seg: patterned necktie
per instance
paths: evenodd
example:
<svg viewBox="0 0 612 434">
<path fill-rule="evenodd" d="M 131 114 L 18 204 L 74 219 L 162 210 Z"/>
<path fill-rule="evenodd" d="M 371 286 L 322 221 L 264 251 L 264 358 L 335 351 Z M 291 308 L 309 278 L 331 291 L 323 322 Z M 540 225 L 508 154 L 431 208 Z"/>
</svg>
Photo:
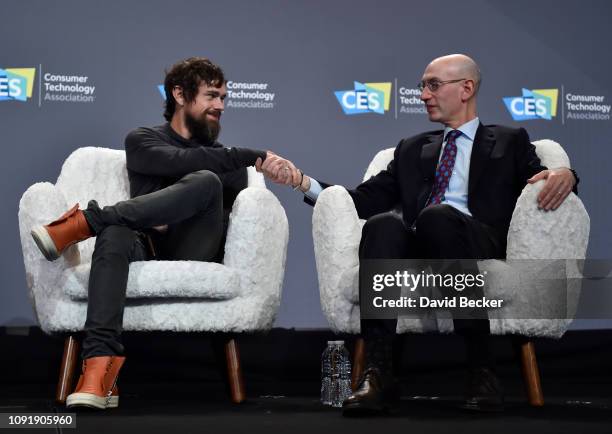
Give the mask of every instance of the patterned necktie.
<svg viewBox="0 0 612 434">
<path fill-rule="evenodd" d="M 444 200 L 444 196 L 450 180 L 455 162 L 457 151 L 456 140 L 462 133 L 458 130 L 452 130 L 447 135 L 447 142 L 444 148 L 442 156 L 435 173 L 435 177 L 434 186 L 429 199 L 427 206 L 434 204 L 439 204 Z"/>
</svg>

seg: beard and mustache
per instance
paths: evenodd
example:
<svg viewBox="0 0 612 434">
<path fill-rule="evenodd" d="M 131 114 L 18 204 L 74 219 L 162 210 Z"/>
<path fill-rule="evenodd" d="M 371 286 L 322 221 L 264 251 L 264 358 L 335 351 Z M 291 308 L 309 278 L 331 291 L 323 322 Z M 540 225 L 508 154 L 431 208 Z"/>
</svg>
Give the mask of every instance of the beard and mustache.
<svg viewBox="0 0 612 434">
<path fill-rule="evenodd" d="M 185 113 L 185 123 L 191 134 L 192 139 L 200 143 L 210 144 L 214 143 L 217 139 L 221 129 L 219 121 L 209 121 L 206 117 L 208 113 L 204 113 L 202 117 L 194 117 L 189 113 Z"/>
</svg>

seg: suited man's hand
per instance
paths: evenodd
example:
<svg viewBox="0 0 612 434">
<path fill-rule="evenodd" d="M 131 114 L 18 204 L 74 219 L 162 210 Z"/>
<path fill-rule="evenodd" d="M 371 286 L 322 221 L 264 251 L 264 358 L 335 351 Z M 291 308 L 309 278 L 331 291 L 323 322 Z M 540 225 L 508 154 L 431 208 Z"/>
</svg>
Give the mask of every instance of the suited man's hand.
<svg viewBox="0 0 612 434">
<path fill-rule="evenodd" d="M 528 183 L 532 184 L 542 179 L 546 180 L 545 185 L 537 196 L 538 208 L 548 211 L 557 209 L 573 189 L 575 182 L 575 178 L 572 172 L 567 168 L 558 168 L 556 169 L 543 170 L 528 180 Z"/>
</svg>

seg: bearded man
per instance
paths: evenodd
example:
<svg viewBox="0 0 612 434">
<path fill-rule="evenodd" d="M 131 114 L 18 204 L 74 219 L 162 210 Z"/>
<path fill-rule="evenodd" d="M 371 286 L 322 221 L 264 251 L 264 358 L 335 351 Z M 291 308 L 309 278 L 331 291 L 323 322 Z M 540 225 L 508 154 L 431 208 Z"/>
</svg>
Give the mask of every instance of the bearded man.
<svg viewBox="0 0 612 434">
<path fill-rule="evenodd" d="M 103 409 L 118 406 L 118 396 L 115 384 L 120 369 L 125 360 L 121 336 L 127 282 L 130 262 L 150 259 L 216 261 L 222 258 L 229 211 L 238 193 L 248 185 L 246 167 L 264 162 L 269 152 L 236 147 L 228 148 L 217 142 L 227 90 L 223 70 L 206 58 L 192 57 L 175 64 L 166 75 L 164 83 L 166 102 L 164 116 L 168 123 L 150 128 L 139 128 L 126 135 L 125 146 L 131 199 L 102 208 L 92 199 L 85 210 L 80 210 L 78 204 L 54 222 L 32 229 L 32 235 L 46 259 L 55 260 L 70 245 L 91 237 L 97 237 L 93 255 L 88 288 L 88 306 L 82 346 L 83 371 L 75 392 L 67 397 L 67 407 L 85 406 Z"/>
</svg>

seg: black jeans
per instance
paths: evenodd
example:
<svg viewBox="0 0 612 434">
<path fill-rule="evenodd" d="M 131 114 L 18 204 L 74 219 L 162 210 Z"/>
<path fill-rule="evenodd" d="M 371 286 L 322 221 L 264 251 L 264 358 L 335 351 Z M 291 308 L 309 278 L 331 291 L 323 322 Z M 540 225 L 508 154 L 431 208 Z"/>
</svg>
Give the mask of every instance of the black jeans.
<svg viewBox="0 0 612 434">
<path fill-rule="evenodd" d="M 391 212 L 379 214 L 371 217 L 364 226 L 359 251 L 359 259 L 474 259 L 473 263 L 463 261 L 463 272 L 477 272 L 476 259 L 497 258 L 506 257 L 501 240 L 494 230 L 486 225 L 446 204 L 430 205 L 420 212 L 413 228 L 407 228 L 399 215 Z M 367 363 L 386 365 L 389 369 L 390 345 L 396 331 L 397 319 L 370 319 L 361 321 L 361 329 L 366 345 L 366 356 L 373 360 Z M 455 332 L 466 338 L 469 365 L 491 365 L 492 357 L 488 348 L 489 322 L 485 315 L 482 319 L 454 319 Z"/>
<path fill-rule="evenodd" d="M 218 258 L 224 236 L 222 184 L 218 176 L 209 171 L 204 170 L 189 174 L 167 188 L 101 208 L 92 200 L 85 211 L 85 217 L 97 237 L 91 265 L 88 292 L 88 307 L 82 351 L 82 358 L 112 355 L 122 355 L 124 350 L 120 337 L 122 328 L 126 289 L 130 262 L 151 259 L 151 254 L 147 246 L 145 232 L 151 232 L 157 259 L 207 261 Z M 169 225 L 166 233 L 158 233 L 151 227 Z"/>
</svg>

